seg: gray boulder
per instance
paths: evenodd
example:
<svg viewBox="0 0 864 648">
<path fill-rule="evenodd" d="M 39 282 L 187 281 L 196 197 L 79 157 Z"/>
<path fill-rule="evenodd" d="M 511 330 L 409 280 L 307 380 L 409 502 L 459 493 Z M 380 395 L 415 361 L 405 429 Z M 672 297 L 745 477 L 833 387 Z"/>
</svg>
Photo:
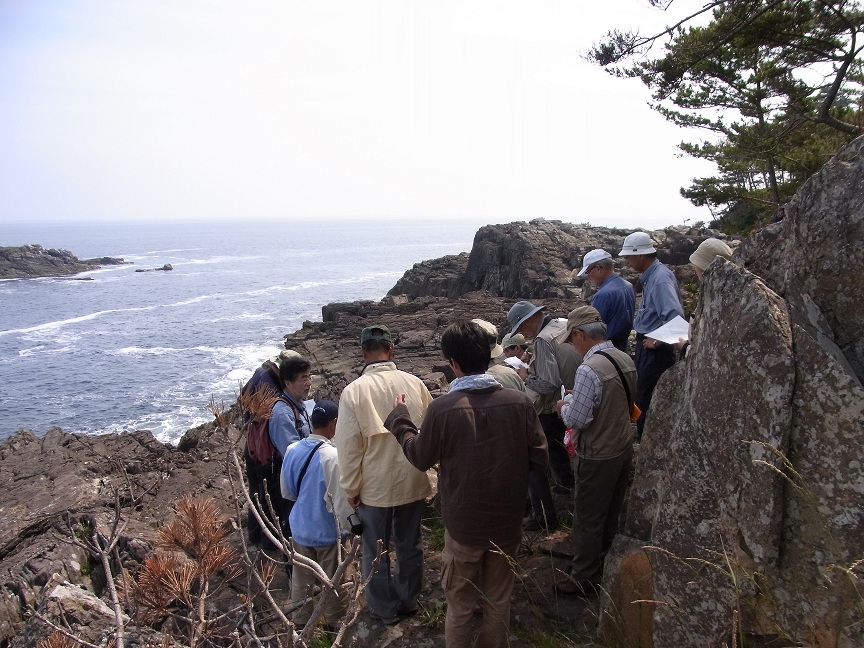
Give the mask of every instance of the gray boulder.
<svg viewBox="0 0 864 648">
<path fill-rule="evenodd" d="M 746 267 L 717 259 L 709 268 L 699 299 L 691 351 L 686 361 L 664 375 L 657 387 L 640 450 L 624 531 L 607 558 L 604 586 L 609 593 L 603 615 L 607 635 L 626 637 L 630 644 L 663 647 L 732 645 L 864 646 L 864 600 L 859 591 L 864 551 L 864 468 L 859 454 L 864 440 L 864 392 L 860 384 L 861 348 L 854 334 L 864 321 L 864 300 L 855 279 L 864 276 L 864 254 L 849 252 L 847 243 L 862 239 L 864 158 L 861 138 L 842 151 L 797 193 L 784 220 L 743 243 L 734 259 Z"/>
</svg>

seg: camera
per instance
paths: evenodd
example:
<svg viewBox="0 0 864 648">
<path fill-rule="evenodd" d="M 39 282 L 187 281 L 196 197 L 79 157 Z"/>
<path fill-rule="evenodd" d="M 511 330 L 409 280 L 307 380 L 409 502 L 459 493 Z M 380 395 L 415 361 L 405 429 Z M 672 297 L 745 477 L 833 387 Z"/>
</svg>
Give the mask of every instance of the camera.
<svg viewBox="0 0 864 648">
<path fill-rule="evenodd" d="M 347 519 L 350 525 L 350 529 L 351 533 L 355 536 L 359 536 L 363 534 L 364 529 L 364 525 L 362 520 L 357 509 L 355 509 L 353 513 L 349 515 Z"/>
</svg>

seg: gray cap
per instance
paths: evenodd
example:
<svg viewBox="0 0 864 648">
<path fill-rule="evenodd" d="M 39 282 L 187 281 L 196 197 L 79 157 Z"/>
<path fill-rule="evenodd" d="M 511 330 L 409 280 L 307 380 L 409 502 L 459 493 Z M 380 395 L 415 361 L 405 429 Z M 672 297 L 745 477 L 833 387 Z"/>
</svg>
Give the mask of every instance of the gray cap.
<svg viewBox="0 0 864 648">
<path fill-rule="evenodd" d="M 535 306 L 531 301 L 520 301 L 513 305 L 508 312 L 507 317 L 508 322 L 511 328 L 511 332 L 515 333 L 522 324 L 533 315 L 544 308 L 546 306 Z"/>
</svg>

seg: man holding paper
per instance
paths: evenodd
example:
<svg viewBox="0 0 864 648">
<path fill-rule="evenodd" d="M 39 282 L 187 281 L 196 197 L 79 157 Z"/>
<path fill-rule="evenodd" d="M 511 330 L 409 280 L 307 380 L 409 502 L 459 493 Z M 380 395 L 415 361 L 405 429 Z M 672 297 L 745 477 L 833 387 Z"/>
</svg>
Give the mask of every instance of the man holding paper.
<svg viewBox="0 0 864 648">
<path fill-rule="evenodd" d="M 635 362 L 637 373 L 637 383 L 635 401 L 642 413 L 637 422 L 637 439 L 641 440 L 645 419 L 655 387 L 662 373 L 675 363 L 675 346 L 660 341 L 650 336 L 653 332 L 677 317 L 684 315 L 678 282 L 673 273 L 657 259 L 653 242 L 646 232 L 634 232 L 626 237 L 619 256 L 624 257 L 627 264 L 639 273 L 643 288 L 641 302 L 634 319 L 634 327 L 636 334 Z"/>
</svg>

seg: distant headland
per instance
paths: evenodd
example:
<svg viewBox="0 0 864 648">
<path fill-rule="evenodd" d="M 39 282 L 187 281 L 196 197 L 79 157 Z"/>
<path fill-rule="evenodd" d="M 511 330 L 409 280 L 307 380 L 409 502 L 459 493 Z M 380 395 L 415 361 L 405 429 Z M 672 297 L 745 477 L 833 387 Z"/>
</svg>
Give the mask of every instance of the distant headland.
<svg viewBox="0 0 864 648">
<path fill-rule="evenodd" d="M 0 247 L 0 279 L 5 279 L 71 276 L 82 272 L 94 270 L 106 265 L 117 265 L 132 264 L 121 258 L 106 257 L 86 259 L 79 259 L 68 250 L 60 249 L 47 249 L 39 245 L 34 244 L 16 247 Z"/>
</svg>

